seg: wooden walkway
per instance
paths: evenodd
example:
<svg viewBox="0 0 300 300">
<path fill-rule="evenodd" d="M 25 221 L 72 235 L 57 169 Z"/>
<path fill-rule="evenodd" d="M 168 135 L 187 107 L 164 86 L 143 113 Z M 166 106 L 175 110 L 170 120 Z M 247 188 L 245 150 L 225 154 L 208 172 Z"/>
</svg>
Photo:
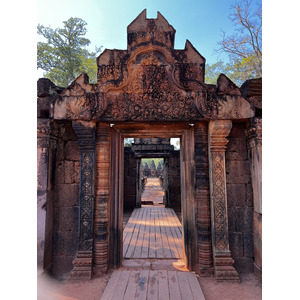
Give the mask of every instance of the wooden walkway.
<svg viewBox="0 0 300 300">
<path fill-rule="evenodd" d="M 196 276 L 195 273 L 189 272 L 184 272 L 160 270 L 118 270 L 113 272 L 105 290 L 100 300 L 132 300 L 136 299 L 145 300 L 205 300 L 204 296 Z"/>
<path fill-rule="evenodd" d="M 123 232 L 123 257 L 128 259 L 129 258 L 183 258 L 182 235 L 182 226 L 173 209 L 153 206 L 151 207 L 145 207 L 134 209 L 134 210 Z"/>
</svg>

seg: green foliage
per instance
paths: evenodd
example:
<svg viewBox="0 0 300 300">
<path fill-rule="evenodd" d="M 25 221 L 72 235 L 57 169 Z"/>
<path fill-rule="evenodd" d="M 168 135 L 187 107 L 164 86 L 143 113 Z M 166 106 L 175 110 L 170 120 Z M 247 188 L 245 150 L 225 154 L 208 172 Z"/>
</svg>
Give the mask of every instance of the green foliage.
<svg viewBox="0 0 300 300">
<path fill-rule="evenodd" d="M 101 48 L 96 48 L 96 52 L 90 52 L 85 48 L 90 44 L 90 40 L 84 37 L 87 32 L 86 25 L 88 24 L 83 20 L 79 18 L 71 18 L 68 20 L 63 22 L 64 26 L 63 28 L 52 29 L 39 24 L 37 28 L 38 34 L 43 36 L 48 42 L 38 42 L 37 47 L 37 67 L 46 71 L 45 77 L 48 78 L 58 85 L 66 87 L 77 77 L 83 72 L 87 73 L 89 75 L 91 84 L 97 82 L 97 71 L 96 58 L 99 53 Z"/>
<path fill-rule="evenodd" d="M 217 44 L 221 47 L 215 51 L 229 54 L 229 61 L 226 65 L 224 62 L 220 61 L 212 65 L 206 65 L 206 83 L 216 84 L 219 74 L 223 73 L 238 85 L 241 85 L 245 80 L 262 76 L 262 20 L 261 3 L 258 3 L 255 10 L 251 0 L 240 0 L 235 2 L 235 4 L 232 8 L 232 13 L 229 17 L 235 27 L 235 32 L 229 36 L 223 31 L 223 39 Z"/>
<path fill-rule="evenodd" d="M 209 84 L 216 84 L 217 82 L 217 80 L 220 74 L 223 73 L 225 74 L 225 66 L 223 62 L 221 60 L 212 65 L 206 64 L 205 69 L 205 82 Z"/>
<path fill-rule="evenodd" d="M 254 62 L 256 59 L 253 55 L 245 58 L 239 59 L 232 59 L 226 64 L 221 60 L 216 62 L 215 64 L 211 65 L 206 64 L 205 82 L 209 84 L 217 84 L 217 80 L 220 74 L 223 73 L 238 86 L 241 86 L 246 80 L 254 78 L 261 77 L 256 71 L 253 66 Z"/>
<path fill-rule="evenodd" d="M 256 72 L 254 66 L 256 63 L 256 57 L 254 56 L 250 56 L 240 59 L 231 60 L 231 62 L 226 65 L 225 74 L 233 81 L 238 85 L 241 86 L 246 80 L 254 78 L 261 77 L 261 73 Z"/>
</svg>

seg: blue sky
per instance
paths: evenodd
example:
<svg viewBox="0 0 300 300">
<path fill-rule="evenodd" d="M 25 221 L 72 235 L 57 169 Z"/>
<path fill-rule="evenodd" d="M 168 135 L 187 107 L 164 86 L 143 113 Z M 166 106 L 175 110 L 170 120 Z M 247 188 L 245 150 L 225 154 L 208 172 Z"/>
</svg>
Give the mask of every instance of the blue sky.
<svg viewBox="0 0 300 300">
<path fill-rule="evenodd" d="M 233 33 L 234 28 L 229 18 L 234 0 L 129 0 L 125 1 L 119 0 L 88 0 L 84 1 L 72 0 L 37 0 L 37 23 L 55 28 L 64 26 L 62 22 L 72 17 L 78 17 L 84 20 L 88 23 L 87 27 L 88 31 L 87 36 L 91 42 L 90 50 L 94 50 L 95 46 L 103 46 L 103 49 L 127 49 L 126 38 L 127 40 L 126 31 L 127 27 L 137 16 L 142 10 L 147 9 L 147 18 L 156 18 L 158 10 L 176 30 L 175 41 L 175 49 L 184 49 L 186 39 L 188 39 L 201 54 L 206 58 L 206 62 L 210 64 L 214 63 L 219 59 L 226 60 L 227 56 L 223 55 L 215 54 L 214 51 L 217 47 L 217 43 L 222 37 L 221 28 L 228 34 Z M 253 0 L 254 8 L 260 0 Z"/>
</svg>

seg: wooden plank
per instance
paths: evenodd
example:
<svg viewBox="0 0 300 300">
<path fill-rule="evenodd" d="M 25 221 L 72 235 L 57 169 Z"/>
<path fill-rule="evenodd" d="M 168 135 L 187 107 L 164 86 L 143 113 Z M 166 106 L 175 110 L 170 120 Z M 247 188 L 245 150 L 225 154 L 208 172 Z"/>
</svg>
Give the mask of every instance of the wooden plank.
<svg viewBox="0 0 300 300">
<path fill-rule="evenodd" d="M 143 243 L 143 239 L 145 230 L 145 220 L 147 211 L 145 208 L 141 208 L 143 214 L 142 214 L 141 218 L 137 220 L 137 221 L 141 223 L 139 229 L 136 242 L 135 244 L 135 248 L 132 257 L 135 258 L 141 258 L 141 252 Z"/>
<path fill-rule="evenodd" d="M 128 222 L 128 228 L 125 227 L 126 231 L 123 247 L 124 258 L 157 258 L 183 258 L 182 241 L 182 237 L 176 225 L 179 222 L 177 217 L 172 209 L 160 207 L 145 207 L 134 210 L 135 214 L 132 214 Z"/>
<path fill-rule="evenodd" d="M 174 239 L 175 245 L 177 249 L 178 253 L 178 258 L 182 258 L 183 256 L 183 243 L 182 236 L 178 229 L 178 227 L 175 220 L 175 216 L 178 219 L 176 215 L 174 216 L 172 212 L 174 212 L 174 210 L 170 208 L 167 208 L 170 217 L 168 219 L 168 223 L 170 227 L 169 227 Z"/>
<path fill-rule="evenodd" d="M 158 286 L 158 299 L 161 300 L 168 300 L 170 299 L 169 294 L 168 274 L 166 270 L 161 270 L 159 271 L 158 272 L 159 277 Z"/>
<path fill-rule="evenodd" d="M 100 300 L 112 300 L 113 294 L 118 283 L 119 277 L 120 279 L 121 271 L 118 270 L 113 272 L 103 293 Z"/>
<path fill-rule="evenodd" d="M 134 249 L 134 247 L 132 247 L 133 242 L 133 238 L 135 231 L 137 234 L 139 225 L 136 221 L 141 213 L 141 210 L 139 209 L 135 209 L 136 212 L 132 219 L 130 221 L 133 225 L 132 230 L 127 236 L 125 242 L 124 240 L 123 253 L 124 258 L 130 258 Z"/>
<path fill-rule="evenodd" d="M 136 223 L 134 222 L 135 218 L 139 211 L 136 209 L 135 208 L 129 219 L 124 229 L 123 240 L 123 256 L 126 257 L 126 253 L 130 243 L 134 230 Z"/>
<path fill-rule="evenodd" d="M 157 216 L 157 210 L 156 208 L 152 208 L 151 211 L 150 218 L 150 222 L 149 241 L 149 258 L 156 258 L 157 256 L 157 249 L 156 236 L 155 238 L 156 232 L 155 223 L 155 219 Z"/>
<path fill-rule="evenodd" d="M 177 216 L 177 215 L 173 209 L 169 208 L 174 218 L 173 220 L 177 227 L 179 232 L 180 232 L 181 235 L 182 233 L 182 225 Z"/>
<path fill-rule="evenodd" d="M 160 228 L 161 230 L 161 236 L 163 248 L 164 256 L 164 258 L 172 258 L 173 256 L 170 249 L 169 242 L 167 238 L 166 229 L 166 223 L 164 219 L 163 209 L 165 208 L 160 208 L 158 211 Z"/>
<path fill-rule="evenodd" d="M 186 275 L 190 285 L 191 290 L 193 297 L 194 300 L 205 300 L 205 298 L 202 290 L 195 273 L 189 272 L 187 272 Z"/>
<path fill-rule="evenodd" d="M 136 292 L 135 299 L 140 300 L 146 300 L 147 295 L 148 279 L 149 274 L 149 270 L 141 270 L 140 272 L 140 276 L 139 276 L 137 288 Z"/>
<path fill-rule="evenodd" d="M 158 271 L 150 271 L 149 274 L 148 284 L 147 293 L 147 300 L 158 300 L 158 286 L 159 276 Z"/>
<path fill-rule="evenodd" d="M 176 271 L 168 271 L 168 279 L 169 289 L 170 299 L 175 300 L 181 300 L 181 297 L 180 290 L 178 282 L 177 273 Z"/>
<path fill-rule="evenodd" d="M 169 248 L 171 252 L 172 256 L 172 258 L 179 258 L 179 256 L 177 248 L 175 244 L 175 242 L 172 234 L 170 228 L 169 220 L 168 220 L 170 216 L 168 213 L 168 211 L 165 207 L 162 211 L 162 214 L 164 219 L 165 225 L 165 229 L 166 239 L 168 240 Z"/>
<path fill-rule="evenodd" d="M 164 255 L 162 239 L 161 228 L 160 221 L 159 210 L 162 208 L 158 208 L 156 209 L 155 218 L 155 242 L 156 254 L 157 258 L 162 258 L 166 257 Z"/>
<path fill-rule="evenodd" d="M 146 214 L 144 218 L 145 222 L 145 226 L 144 230 L 143 241 L 140 258 L 148 258 L 149 250 L 149 242 L 150 234 L 149 236 L 150 225 L 149 227 L 150 220 L 151 208 L 143 208 L 146 210 Z"/>
<path fill-rule="evenodd" d="M 123 241 L 125 241 L 128 234 L 132 232 L 135 226 L 135 223 L 131 221 L 135 220 L 134 219 L 134 218 L 137 213 L 137 209 L 134 209 L 128 220 L 128 221 L 123 231 Z"/>
<path fill-rule="evenodd" d="M 113 294 L 113 299 L 123 299 L 127 285 L 131 271 L 123 270 L 125 271 L 121 271 L 121 274 L 118 281 L 117 285 Z"/>
<path fill-rule="evenodd" d="M 167 207 L 169 218 L 168 216 L 168 221 L 169 227 L 168 227 L 172 235 L 176 249 L 177 249 L 177 258 L 182 258 L 182 244 L 183 242 L 181 237 L 181 240 L 178 236 L 176 229 L 178 228 L 174 222 L 174 217 L 172 213 L 171 214 L 172 209 L 168 208 Z"/>
<path fill-rule="evenodd" d="M 186 276 L 186 273 L 188 272 L 177 272 L 178 281 L 181 293 L 181 299 L 184 300 L 189 300 L 193 299 L 192 292 L 191 293 L 189 282 Z"/>
<path fill-rule="evenodd" d="M 137 291 L 138 280 L 140 276 L 140 271 L 131 271 L 131 274 L 130 274 L 126 290 L 124 295 L 124 299 L 122 300 L 131 300 L 135 299 L 136 289 Z"/>
<path fill-rule="evenodd" d="M 136 224 L 132 237 L 129 244 L 125 258 L 130 258 L 132 257 L 135 250 L 136 244 L 138 239 L 139 231 L 141 223 L 141 222 L 143 215 L 144 212 L 142 208 L 139 208 L 139 214 L 135 217 L 134 221 Z"/>
</svg>

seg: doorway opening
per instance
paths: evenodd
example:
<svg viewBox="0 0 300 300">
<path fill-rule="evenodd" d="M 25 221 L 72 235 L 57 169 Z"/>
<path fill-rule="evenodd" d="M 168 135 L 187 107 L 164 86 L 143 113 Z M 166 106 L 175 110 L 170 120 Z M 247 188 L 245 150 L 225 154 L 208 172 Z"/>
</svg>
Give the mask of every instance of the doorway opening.
<svg viewBox="0 0 300 300">
<path fill-rule="evenodd" d="M 110 240 L 109 245 L 110 249 L 110 263 L 114 268 L 118 268 L 123 265 L 125 253 L 124 249 L 126 236 L 128 232 L 123 231 L 123 212 L 126 207 L 131 207 L 133 211 L 132 215 L 137 211 L 145 211 L 150 209 L 140 207 L 142 202 L 138 203 L 136 195 L 136 188 L 140 184 L 136 173 L 140 168 L 141 159 L 145 157 L 143 150 L 151 150 L 151 144 L 146 147 L 134 139 L 160 139 L 156 137 L 160 137 L 163 139 L 180 138 L 180 151 L 177 153 L 179 164 L 178 168 L 174 167 L 179 173 L 179 184 L 174 185 L 179 191 L 170 188 L 171 184 L 169 179 L 168 191 L 169 193 L 169 203 L 167 202 L 165 207 L 157 208 L 171 211 L 174 216 L 176 204 L 172 203 L 171 191 L 179 197 L 179 211 L 181 211 L 182 225 L 178 222 L 181 229 L 182 238 L 178 241 L 183 250 L 181 257 L 185 265 L 189 270 L 193 269 L 196 263 L 197 239 L 196 229 L 194 192 L 195 182 L 194 173 L 195 175 L 194 130 L 193 125 L 186 123 L 171 124 L 129 123 L 120 123 L 111 125 L 111 159 L 110 186 Z M 135 239 L 140 242 L 136 248 L 138 253 L 141 253 L 144 246 L 144 240 L 148 242 L 153 235 L 153 231 L 147 225 L 149 217 L 151 221 L 152 215 L 142 214 L 139 215 L 133 226 L 143 226 L 146 231 L 142 232 L 138 230 L 134 230 L 134 236 L 128 237 L 129 240 Z M 169 160 L 169 169 L 171 165 L 169 152 L 165 151 L 170 145 L 169 141 L 167 146 L 160 147 L 160 153 L 148 154 L 146 158 L 159 157 Z M 172 223 L 168 223 L 164 220 L 152 226 L 155 230 L 165 227 L 166 231 L 175 227 Z M 131 145 L 131 150 L 125 152 L 124 141 L 125 138 L 133 138 L 134 142 Z M 170 245 L 163 245 L 154 249 L 160 249 L 160 253 L 167 249 L 171 252 L 169 257 L 172 258 L 173 253 L 170 249 Z M 127 182 L 126 178 L 135 178 L 136 184 L 132 185 Z M 138 239 L 139 235 L 148 236 L 149 233 L 149 239 Z M 126 169 L 125 164 L 129 156 L 131 163 Z M 164 241 L 165 239 L 155 238 L 155 242 Z M 146 222 L 139 217 L 146 217 Z M 130 188 L 132 194 L 126 192 Z M 131 196 L 131 201 L 128 200 L 127 196 Z M 134 258 L 133 253 L 129 257 Z"/>
<path fill-rule="evenodd" d="M 123 259 L 153 258 L 170 259 L 182 259 L 183 255 L 182 226 L 181 222 L 180 159 L 180 149 L 174 147 L 171 143 L 171 138 L 135 138 L 128 146 L 128 139 L 125 139 L 124 158 L 124 188 L 123 237 Z M 135 202 L 133 202 L 133 195 L 135 191 Z"/>
<path fill-rule="evenodd" d="M 166 184 L 167 180 L 167 176 L 165 162 L 165 158 L 141 158 L 141 169 L 139 173 L 141 184 L 141 207 L 145 207 L 156 206 L 165 207 L 166 201 L 166 196 L 165 198 L 167 188 Z"/>
</svg>

